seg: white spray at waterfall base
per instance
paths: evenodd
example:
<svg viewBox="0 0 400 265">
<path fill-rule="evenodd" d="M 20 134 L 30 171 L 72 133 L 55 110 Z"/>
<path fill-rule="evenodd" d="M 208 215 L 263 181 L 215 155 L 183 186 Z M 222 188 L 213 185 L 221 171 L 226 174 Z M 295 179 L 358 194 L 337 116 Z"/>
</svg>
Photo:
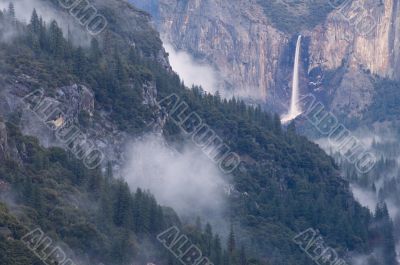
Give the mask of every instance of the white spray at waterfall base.
<svg viewBox="0 0 400 265">
<path fill-rule="evenodd" d="M 297 41 L 296 48 L 294 65 L 293 72 L 292 88 L 291 101 L 289 112 L 283 116 L 281 120 L 283 122 L 281 123 L 286 123 L 294 119 L 302 113 L 300 108 L 298 104 L 299 104 L 299 70 L 300 56 L 301 40 L 302 36 L 300 35 L 299 34 Z"/>
</svg>

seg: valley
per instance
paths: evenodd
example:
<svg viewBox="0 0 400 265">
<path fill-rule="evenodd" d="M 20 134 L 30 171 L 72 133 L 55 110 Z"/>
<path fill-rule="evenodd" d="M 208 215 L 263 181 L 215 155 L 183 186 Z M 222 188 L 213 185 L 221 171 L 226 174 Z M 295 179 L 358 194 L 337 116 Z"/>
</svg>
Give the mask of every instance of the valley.
<svg viewBox="0 0 400 265">
<path fill-rule="evenodd" d="M 165 265 L 187 264 L 200 265 L 268 265 L 317 264 L 394 265 L 399 264 L 400 242 L 398 147 L 399 132 L 400 24 L 400 4 L 399 0 L 326 2 L 320 1 L 287 1 L 131 0 L 66 1 L 62 0 L 0 0 L 0 264 L 11 265 L 133 265 L 148 264 Z"/>
</svg>

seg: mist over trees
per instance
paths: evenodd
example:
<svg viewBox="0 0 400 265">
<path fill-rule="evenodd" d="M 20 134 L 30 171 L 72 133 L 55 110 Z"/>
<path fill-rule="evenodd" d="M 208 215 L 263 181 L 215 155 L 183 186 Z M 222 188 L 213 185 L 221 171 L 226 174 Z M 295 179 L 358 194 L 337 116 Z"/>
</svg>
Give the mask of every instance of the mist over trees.
<svg viewBox="0 0 400 265">
<path fill-rule="evenodd" d="M 308 264 L 312 261 L 290 240 L 295 234 L 309 227 L 319 229 L 328 242 L 343 253 L 347 250 L 363 253 L 383 244 L 383 252 L 388 263 L 393 262 L 393 241 L 388 236 L 393 226 L 388 218 L 386 206 L 380 207 L 374 216 L 354 200 L 348 190 L 348 183 L 340 178 L 337 165 L 317 146 L 298 134 L 294 125 L 282 129 L 279 116 L 263 112 L 260 106 L 249 106 L 239 99 L 223 99 L 218 95 L 207 94 L 201 87 L 186 88 L 178 78 L 153 59 L 159 47 L 148 33 L 137 46 L 127 46 L 125 41 L 114 32 L 108 30 L 101 39 L 92 39 L 90 47 L 77 47 L 72 44 L 73 32 L 64 33 L 56 21 L 47 22 L 34 10 L 28 25 L 15 20 L 15 10 L 11 7 L 4 12 L 0 12 L 1 35 L 2 39 L 10 29 L 18 34 L 12 35 L 12 42 L 0 42 L 0 48 L 5 63 L 2 67 L 3 74 L 13 76 L 23 73 L 37 79 L 48 94 L 54 93 L 54 88 L 67 84 L 82 83 L 94 89 L 97 111 L 108 113 L 118 129 L 135 136 L 149 132 L 146 125 L 154 119 L 152 112 L 143 103 L 143 83 L 156 82 L 159 99 L 176 92 L 213 128 L 224 137 L 231 148 L 245 159 L 244 165 L 233 173 L 235 192 L 229 199 L 229 208 L 226 217 L 231 225 L 227 237 L 222 236 L 205 220 L 199 220 L 195 224 L 183 222 L 168 205 L 160 205 L 149 191 L 138 189 L 132 193 L 126 182 L 115 176 L 110 164 L 105 171 L 87 169 L 69 153 L 59 148 L 42 148 L 36 139 L 22 135 L 18 126 L 20 119 L 19 112 L 8 118 L 7 133 L 17 150 L 23 155 L 20 163 L 10 159 L 0 165 L 0 178 L 10 183 L 16 204 L 25 211 L 22 220 L 16 220 L 4 204 L 0 205 L 1 226 L 14 227 L 13 238 L 18 239 L 26 230 L 23 221 L 38 225 L 59 240 L 65 242 L 83 263 L 100 262 L 107 264 L 122 265 L 137 261 L 176 265 L 180 262 L 156 241 L 157 234 L 172 225 L 179 226 L 215 265 L 258 264 Z M 0 240 L 0 264 L 41 264 L 25 249 L 19 254 L 13 242 Z M 162 134 L 168 142 L 179 150 L 187 140 L 174 123 L 168 119 Z M 89 122 L 80 124 L 85 130 L 90 126 Z M 71 197 L 76 199 L 76 204 L 71 203 Z M 382 224 L 369 229 L 376 223 Z"/>
</svg>

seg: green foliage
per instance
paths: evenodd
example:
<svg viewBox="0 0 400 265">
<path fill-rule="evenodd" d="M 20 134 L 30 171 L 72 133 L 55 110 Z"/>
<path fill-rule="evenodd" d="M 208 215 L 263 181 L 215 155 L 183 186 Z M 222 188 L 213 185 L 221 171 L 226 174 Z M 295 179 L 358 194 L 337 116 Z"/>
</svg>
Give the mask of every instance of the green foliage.
<svg viewBox="0 0 400 265">
<path fill-rule="evenodd" d="M 165 221 L 163 210 L 157 203 L 152 195 L 139 189 L 135 193 L 131 192 L 125 182 L 105 177 L 100 172 L 86 169 L 80 161 L 76 161 L 71 155 L 58 148 L 44 149 L 39 146 L 36 140 L 21 135 L 16 127 L 8 123 L 9 139 L 18 147 L 20 152 L 25 148 L 25 156 L 21 165 L 16 165 L 11 161 L 0 165 L 0 179 L 8 182 L 12 189 L 14 204 L 22 210 L 23 216 L 18 217 L 26 223 L 39 226 L 48 234 L 54 236 L 53 240 L 60 240 L 69 246 L 73 248 L 75 254 L 82 255 L 89 252 L 92 261 L 117 264 L 127 264 L 133 260 L 141 249 L 140 241 L 148 238 L 155 243 L 155 238 L 157 234 L 171 224 Z M 5 208 L 1 204 L 0 219 L 0 227 L 5 226 L 13 230 L 19 222 L 12 217 L 4 214 Z M 0 256 L 5 255 L 10 258 L 22 258 L 11 254 L 6 254 L 0 249 Z M 19 232 L 15 239 L 19 240 L 24 233 Z M 15 265 L 20 263 L 8 262 L 3 264 Z M 8 246 L 5 251 L 12 251 L 12 246 Z"/>
<path fill-rule="evenodd" d="M 386 204 L 382 203 L 376 207 L 375 218 L 375 226 L 373 230 L 373 236 L 374 244 L 378 247 L 382 247 L 382 252 L 383 264 L 393 265 L 397 264 L 395 248 L 396 248 L 393 232 L 393 224 L 390 218 L 388 210 Z"/>
<path fill-rule="evenodd" d="M 21 237 L 29 231 L 21 225 L 10 213 L 7 208 L 3 203 L 0 203 L 0 264 L 15 265 L 24 265 L 28 264 L 37 265 L 44 265 L 39 259 L 34 256 L 24 244 L 16 239 Z M 3 235 L 1 230 L 8 230 L 9 235 Z"/>
<path fill-rule="evenodd" d="M 50 95 L 54 87 L 77 83 L 86 84 L 95 91 L 97 112 L 107 112 L 120 129 L 133 135 L 142 134 L 147 131 L 146 124 L 156 118 L 150 106 L 143 104 L 143 85 L 156 83 L 159 100 L 175 92 L 217 133 L 232 150 L 241 156 L 243 163 L 233 174 L 235 190 L 242 195 L 230 197 L 227 217 L 236 226 L 241 226 L 240 238 L 232 229 L 228 242 L 213 233 L 210 225 L 203 229 L 186 227 L 186 231 L 216 265 L 237 264 L 247 259 L 256 264 L 307 264 L 311 261 L 290 240 L 297 233 L 311 227 L 320 230 L 330 244 L 340 249 L 365 251 L 368 247 L 370 213 L 355 202 L 349 191 L 348 183 L 340 179 L 336 164 L 316 145 L 311 143 L 304 137 L 297 135 L 294 125 L 287 130 L 282 128 L 279 116 L 263 112 L 260 107 L 247 106 L 243 101 L 235 99 L 226 100 L 206 93 L 199 87 L 185 88 L 178 77 L 155 60 L 155 51 L 160 42 L 149 27 L 135 36 L 136 47 L 129 45 L 123 28 L 119 28 L 112 9 L 104 13 L 111 20 L 110 28 L 99 41 L 93 40 L 90 47 L 73 47 L 65 37 L 55 21 L 48 26 L 34 12 L 29 26 L 16 24 L 21 34 L 12 44 L 0 43 L 0 58 L 5 61 L 0 70 L 13 75 L 26 74 L 39 81 Z M 171 210 L 159 206 L 152 195 L 140 189 L 132 193 L 123 181 L 113 179 L 110 168 L 103 174 L 97 171 L 89 171 L 69 154 L 57 148 L 42 149 L 35 139 L 23 136 L 10 124 L 9 133 L 18 149 L 26 152 L 22 166 L 11 161 L 0 166 L 0 178 L 9 182 L 18 196 L 18 203 L 29 209 L 28 221 L 39 225 L 72 247 L 78 255 L 91 254 L 91 258 L 100 260 L 105 263 L 126 264 L 136 258 L 146 263 L 147 256 L 143 254 L 147 242 L 154 243 L 156 233 L 172 224 L 179 225 L 179 220 Z M 182 145 L 188 140 L 172 121 L 168 120 L 163 134 L 173 145 Z M 156 244 L 152 244 L 157 259 L 166 260 L 165 250 L 158 249 Z M 71 196 L 78 199 L 78 205 L 71 204 Z M 176 260 L 169 258 L 170 263 L 177 264 Z M 252 257 L 262 257 L 260 262 Z M 4 17 L 1 23 L 8 23 Z"/>
</svg>

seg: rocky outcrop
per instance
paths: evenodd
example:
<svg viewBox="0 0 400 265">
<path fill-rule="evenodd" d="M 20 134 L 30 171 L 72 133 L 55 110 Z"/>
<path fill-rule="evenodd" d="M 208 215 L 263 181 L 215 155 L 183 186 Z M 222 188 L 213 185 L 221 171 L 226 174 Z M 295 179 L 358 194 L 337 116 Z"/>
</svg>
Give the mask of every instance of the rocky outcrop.
<svg viewBox="0 0 400 265">
<path fill-rule="evenodd" d="M 112 35 L 108 37 L 113 40 L 114 38 L 112 34 L 116 34 L 128 41 L 130 45 L 136 47 L 143 57 L 149 58 L 155 61 L 167 70 L 172 72 L 171 67 L 169 63 L 167 54 L 163 48 L 162 43 L 159 37 L 159 34 L 152 24 L 150 15 L 134 7 L 125 0 L 94 0 L 93 3 L 98 10 L 107 10 L 107 13 L 119 14 L 113 16 L 109 23 L 109 28 L 117 27 L 119 28 L 116 30 L 106 32 Z M 126 46 L 121 46 L 121 49 L 126 49 Z"/>
<path fill-rule="evenodd" d="M 60 87 L 46 87 L 40 100 L 44 103 L 41 110 L 52 114 L 43 119 L 36 109 L 31 107 L 24 99 L 28 94 L 45 85 L 24 72 L 20 74 L 11 74 L 1 73 L 0 78 L 0 115 L 4 116 L 6 121 L 11 121 L 20 129 L 23 134 L 37 138 L 42 146 L 47 147 L 55 146 L 70 150 L 70 143 L 60 141 L 57 131 L 75 126 L 78 130 L 77 137 L 71 141 L 75 147 L 82 143 L 88 143 L 101 151 L 104 155 L 103 166 L 109 161 L 117 171 L 119 165 L 123 165 L 126 144 L 130 137 L 125 132 L 121 131 L 116 123 L 111 117 L 109 111 L 95 106 L 95 96 L 91 88 L 80 84 L 70 84 Z M 108 46 L 120 47 L 127 51 L 128 46 L 134 47 L 138 55 L 157 62 L 160 66 L 171 72 L 167 54 L 163 48 L 159 35 L 151 23 L 150 15 L 135 8 L 123 0 L 95 0 L 91 2 L 100 13 L 106 16 L 108 20 L 108 27 L 97 38 L 101 44 L 113 43 Z M 36 6 L 39 14 L 46 14 L 50 11 L 56 18 L 61 28 L 66 32 L 72 27 L 74 33 L 78 33 L 71 38 L 80 43 L 72 43 L 84 46 L 89 45 L 92 38 L 84 29 L 79 27 L 79 22 L 58 4 L 50 0 L 41 0 L 43 5 L 29 5 L 25 11 L 28 15 Z M 155 83 L 147 83 L 143 85 L 144 104 L 148 103 L 148 110 L 154 118 L 153 130 L 158 132 L 162 130 L 166 118 L 159 117 L 160 113 L 155 106 L 157 91 Z M 4 156 L 2 150 L 7 146 L 6 135 L 3 131 L 0 122 L 0 159 Z M 12 157 L 20 155 L 23 160 L 23 152 L 19 152 L 11 141 L 8 145 Z M 21 0 L 20 4 L 26 2 Z M 75 139 L 79 140 L 77 145 Z"/>
<path fill-rule="evenodd" d="M 37 138 L 43 147 L 52 147 L 56 146 L 61 148 L 68 149 L 56 135 L 56 131 L 64 127 L 70 127 L 75 126 L 81 134 L 85 136 L 85 141 L 89 141 L 104 154 L 106 154 L 104 161 L 119 161 L 124 145 L 123 141 L 126 140 L 116 128 L 112 121 L 106 114 L 99 113 L 95 119 L 95 101 L 93 92 L 85 86 L 77 84 L 56 88 L 49 93 L 43 90 L 34 90 L 36 81 L 28 75 L 21 75 L 17 77 L 8 77 L 8 81 L 3 81 L 0 97 L 5 100 L 0 101 L 0 107 L 1 113 L 6 119 L 11 120 L 11 116 L 18 114 L 19 119 L 13 121 L 15 125 L 19 127 L 22 133 Z M 9 143 L 10 150 L 14 150 L 11 154 L 16 161 L 20 161 L 19 156 L 23 157 L 23 150 L 17 150 L 13 143 Z M 6 136 L 0 122 L 0 149 L 6 148 Z M 31 97 L 26 98 L 31 92 L 39 99 L 32 104 Z M 43 113 L 46 113 L 46 118 L 43 118 Z"/>
<path fill-rule="evenodd" d="M 153 82 L 148 82 L 143 84 L 143 104 L 149 106 L 153 111 L 152 119 L 148 125 L 147 123 L 147 127 L 151 129 L 152 132 L 157 134 L 161 134 L 166 123 L 168 118 L 166 114 L 162 111 L 161 107 L 158 103 L 157 98 L 157 91 L 156 84 L 153 80 Z"/>
<path fill-rule="evenodd" d="M 331 97 L 331 107 L 333 111 L 352 117 L 360 117 L 365 109 L 371 104 L 374 92 L 370 74 L 400 80 L 400 6 L 398 0 L 368 1 L 355 0 L 339 8 L 329 15 L 327 21 L 310 32 L 310 66 L 309 71 L 318 67 L 323 71 L 334 71 L 340 67 L 345 68 L 346 73 L 336 90 Z"/>
<path fill-rule="evenodd" d="M 351 68 L 361 67 L 369 71 L 374 74 L 395 79 L 400 79 L 400 2 L 397 0 L 386 0 L 380 1 L 366 0 L 353 0 L 350 5 L 346 5 L 332 13 L 328 18 L 325 24 L 319 26 L 311 32 L 311 41 L 310 54 L 312 63 L 311 67 L 318 65 L 322 65 L 328 69 L 336 69 L 342 64 L 343 60 L 349 59 Z"/>
<path fill-rule="evenodd" d="M 0 112 L 8 121 L 12 115 L 18 114 L 20 118 L 15 121 L 15 125 L 19 127 L 22 133 L 37 138 L 43 147 L 58 147 L 69 150 L 69 146 L 62 141 L 57 133 L 66 128 L 74 128 L 78 129 L 80 137 L 90 146 L 104 154 L 103 168 L 110 162 L 114 169 L 114 173 L 118 174 L 120 167 L 124 162 L 125 149 L 132 135 L 120 130 L 109 113 L 100 108 L 96 108 L 94 93 L 90 88 L 80 84 L 76 84 L 45 90 L 34 90 L 33 87 L 37 87 L 37 81 L 25 74 L 16 77 L 10 76 L 4 80 L 0 78 L 0 83 L 3 87 L 0 91 Z M 166 118 L 157 103 L 157 88 L 155 82 L 143 83 L 143 103 L 151 114 L 152 122 L 148 125 L 148 129 L 155 133 L 161 133 L 166 122 Z M 7 135 L 4 123 L 0 122 L 0 160 L 9 155 L 16 161 L 20 161 L 19 156 L 23 157 L 23 152 L 16 149 L 13 143 L 7 143 Z M 39 100 L 28 95 L 38 95 Z M 43 113 L 46 113 L 46 118 L 43 118 Z M 3 150 L 12 150 L 7 153 Z"/>
<path fill-rule="evenodd" d="M 189 0 L 185 1 L 171 0 L 152 1 L 151 10 L 158 21 L 159 28 L 165 40 L 179 49 L 185 50 L 201 60 L 213 66 L 219 72 L 222 82 L 221 87 L 231 91 L 236 95 L 268 102 L 276 106 L 280 104 L 288 106 L 290 91 L 290 68 L 294 36 L 290 36 L 276 29 L 257 1 L 234 0 L 229 2 L 218 0 Z M 325 80 L 314 80 L 317 84 L 321 81 L 325 82 L 325 87 L 319 86 L 309 89 L 313 91 L 325 91 L 333 110 L 343 110 L 346 101 L 353 101 L 348 112 L 352 116 L 359 116 L 371 102 L 373 87 L 369 75 L 371 74 L 400 80 L 400 0 L 349 0 L 342 6 L 338 6 L 328 15 L 327 19 L 314 28 L 300 32 L 309 42 L 304 44 L 302 56 L 304 72 L 302 91 L 307 92 L 307 75 L 316 69 L 321 73 L 319 77 L 324 78 L 324 72 L 341 70 L 339 76 L 335 77 L 335 84 L 326 84 Z"/>
<path fill-rule="evenodd" d="M 232 91 L 236 95 L 264 101 L 271 91 L 267 90 L 276 86 L 276 72 L 278 67 L 280 55 L 289 38 L 271 26 L 261 7 L 254 1 L 245 1 L 239 0 L 234 3 L 221 0 L 191 0 L 187 1 L 169 0 L 160 0 L 160 30 L 165 41 L 172 43 L 176 48 L 188 51 L 197 58 L 212 65 L 217 70 L 222 81 L 221 87 L 228 91 Z"/>
<path fill-rule="evenodd" d="M 370 77 L 363 72 L 358 70 L 353 70 L 345 73 L 341 82 L 339 86 L 336 90 L 333 99 L 331 103 L 331 109 L 338 114 L 345 115 L 349 117 L 355 117 L 360 118 L 364 110 L 371 104 L 373 97 L 373 90 L 374 88 L 370 79 Z"/>
</svg>

